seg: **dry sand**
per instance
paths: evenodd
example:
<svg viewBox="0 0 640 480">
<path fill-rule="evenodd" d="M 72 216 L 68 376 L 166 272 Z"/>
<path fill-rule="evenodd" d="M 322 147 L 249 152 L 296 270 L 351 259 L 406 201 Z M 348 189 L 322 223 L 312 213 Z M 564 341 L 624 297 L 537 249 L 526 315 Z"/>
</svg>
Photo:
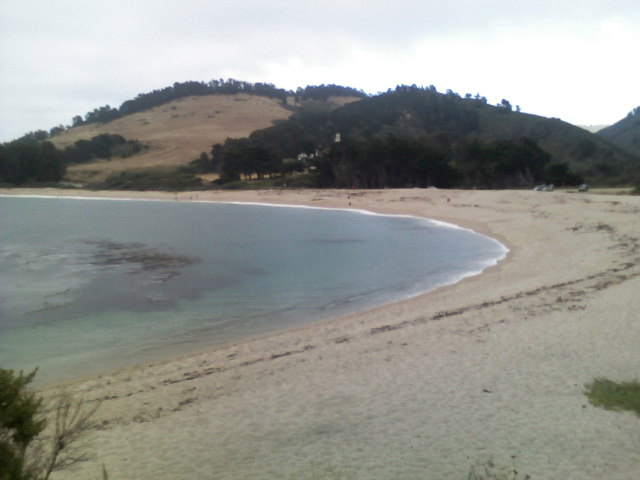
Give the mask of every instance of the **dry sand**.
<svg viewBox="0 0 640 480">
<path fill-rule="evenodd" d="M 608 411 L 589 405 L 583 386 L 600 375 L 617 380 L 637 379 L 640 361 L 640 197 L 581 194 L 561 192 L 412 190 L 340 191 L 181 192 L 180 199 L 265 202 L 360 208 L 381 212 L 406 213 L 450 221 L 493 236 L 511 248 L 507 259 L 483 274 L 415 298 L 299 328 L 71 383 L 65 387 L 88 400 L 104 399 L 98 414 L 99 427 L 89 438 L 95 458 L 74 470 L 58 474 L 55 478 L 98 478 L 104 462 L 112 479 L 295 479 L 314 478 L 397 479 L 466 479 L 471 464 L 491 458 L 506 466 L 515 454 L 518 470 L 534 479 L 638 479 L 640 468 L 640 419 L 632 413 Z M 174 198 L 174 194 L 125 193 L 131 196 Z M 42 390 L 47 395 L 54 394 L 61 386 Z"/>
</svg>

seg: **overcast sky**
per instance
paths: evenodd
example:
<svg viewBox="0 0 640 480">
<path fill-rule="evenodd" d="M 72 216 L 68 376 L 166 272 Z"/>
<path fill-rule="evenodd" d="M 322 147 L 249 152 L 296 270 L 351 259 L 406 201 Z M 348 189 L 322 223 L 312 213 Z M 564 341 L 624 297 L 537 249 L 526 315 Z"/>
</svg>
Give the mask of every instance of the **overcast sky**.
<svg viewBox="0 0 640 480">
<path fill-rule="evenodd" d="M 505 98 L 524 111 L 583 125 L 615 123 L 640 103 L 640 0 L 421 0 L 367 1 L 331 0 L 232 0 L 0 0 L 0 141 L 8 141 L 29 131 L 70 124 L 73 117 L 107 104 L 116 107 L 137 95 L 181 81 L 232 78 L 254 82 L 268 82 L 285 89 L 332 83 L 354 87 L 374 94 L 402 84 L 433 85 L 441 92 L 450 89 L 462 95 L 480 93 L 494 104 Z"/>
</svg>

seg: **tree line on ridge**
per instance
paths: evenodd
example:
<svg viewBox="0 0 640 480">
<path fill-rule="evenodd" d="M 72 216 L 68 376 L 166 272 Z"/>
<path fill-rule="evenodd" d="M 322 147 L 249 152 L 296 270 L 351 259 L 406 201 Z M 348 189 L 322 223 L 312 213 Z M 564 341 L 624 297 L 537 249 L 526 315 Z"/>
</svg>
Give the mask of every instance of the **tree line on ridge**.
<svg viewBox="0 0 640 480">
<path fill-rule="evenodd" d="M 485 97 L 462 97 L 450 91 L 446 94 L 439 93 L 432 87 L 400 86 L 383 94 L 346 105 L 333 111 L 309 112 L 303 110 L 269 128 L 256 131 L 246 138 L 230 139 L 213 146 L 211 152 L 205 152 L 190 165 L 197 172 L 218 172 L 222 184 L 254 177 L 258 178 L 307 171 L 319 187 L 347 187 L 378 188 L 416 186 L 497 188 L 524 187 L 540 183 L 575 184 L 583 181 L 565 162 L 553 161 L 552 156 L 530 137 L 485 139 L 478 135 L 487 109 L 492 108 L 495 115 L 516 115 L 506 99 L 497 107 L 488 106 Z"/>
</svg>

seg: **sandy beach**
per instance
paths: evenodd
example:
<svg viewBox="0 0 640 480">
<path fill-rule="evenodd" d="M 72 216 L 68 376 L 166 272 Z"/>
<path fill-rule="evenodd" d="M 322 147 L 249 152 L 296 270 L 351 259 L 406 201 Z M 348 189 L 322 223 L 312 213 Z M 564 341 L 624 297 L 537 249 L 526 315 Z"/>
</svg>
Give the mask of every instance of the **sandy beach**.
<svg viewBox="0 0 640 480">
<path fill-rule="evenodd" d="M 482 274 L 408 300 L 248 340 L 41 389 L 46 397 L 65 389 L 89 402 L 103 400 L 96 418 L 100 426 L 87 437 L 93 458 L 55 476 L 56 480 L 98 478 L 104 463 L 111 479 L 284 479 L 327 478 L 379 480 L 422 479 L 466 479 L 472 464 L 490 459 L 510 467 L 514 454 L 518 470 L 534 479 L 637 479 L 640 471 L 640 418 L 629 412 L 614 412 L 591 406 L 584 394 L 584 385 L 599 376 L 618 381 L 638 379 L 640 362 L 640 197 L 568 192 L 419 190 L 331 190 L 163 193 L 155 192 L 88 192 L 48 189 L 40 190 L 0 190 L 0 193 L 170 199 L 177 201 L 236 201 L 364 209 L 377 212 L 410 214 L 454 223 L 498 239 L 511 250 L 506 259 Z"/>
</svg>

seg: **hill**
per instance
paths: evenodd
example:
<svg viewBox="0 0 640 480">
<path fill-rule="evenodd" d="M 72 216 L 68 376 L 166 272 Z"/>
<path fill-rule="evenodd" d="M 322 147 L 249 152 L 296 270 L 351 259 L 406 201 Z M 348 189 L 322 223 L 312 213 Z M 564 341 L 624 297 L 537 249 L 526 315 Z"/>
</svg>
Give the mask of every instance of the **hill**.
<svg viewBox="0 0 640 480">
<path fill-rule="evenodd" d="M 583 129 L 561 121 L 515 111 L 506 99 L 498 106 L 489 105 L 483 97 L 461 97 L 453 92 L 439 93 L 435 89 L 401 86 L 393 90 L 346 105 L 330 112 L 316 113 L 301 111 L 275 126 L 254 132 L 246 139 L 226 142 L 214 152 L 213 164 L 228 180 L 278 171 L 278 159 L 295 158 L 301 153 L 311 154 L 316 150 L 324 152 L 323 163 L 317 165 L 324 174 L 324 184 L 332 185 L 391 186 L 436 184 L 434 171 L 439 171 L 440 186 L 455 185 L 485 187 L 526 186 L 538 181 L 579 182 L 578 176 L 596 182 L 628 182 L 629 171 L 637 167 L 639 160 L 610 142 Z M 334 145 L 338 132 L 342 143 L 340 149 Z"/>
<path fill-rule="evenodd" d="M 211 95 L 184 97 L 150 109 L 128 115 L 106 123 L 90 123 L 73 127 L 49 139 L 59 148 L 64 148 L 81 139 L 88 139 L 103 133 L 118 134 L 128 139 L 136 139 L 149 147 L 146 151 L 130 158 L 97 161 L 86 164 L 70 166 L 66 175 L 72 180 L 82 182 L 103 180 L 108 175 L 125 170 L 153 167 L 169 167 L 186 164 L 199 156 L 201 152 L 210 150 L 212 144 L 223 141 L 227 138 L 245 137 L 255 130 L 270 126 L 274 121 L 287 119 L 293 112 L 274 99 L 256 95 L 239 94 L 235 95 Z"/>
<path fill-rule="evenodd" d="M 351 88 L 332 85 L 286 91 L 267 84 L 251 84 L 231 80 L 206 83 L 190 82 L 144 94 L 123 103 L 120 108 L 100 107 L 82 117 L 74 118 L 74 127 L 58 131 L 48 139 L 62 149 L 81 139 L 89 139 L 103 133 L 117 134 L 148 146 L 142 152 L 125 159 L 95 160 L 88 163 L 68 166 L 67 178 L 82 183 L 97 182 L 123 171 L 156 167 L 168 168 L 187 165 L 198 157 L 200 164 L 194 168 L 201 173 L 211 171 L 222 172 L 224 166 L 232 179 L 257 173 L 261 175 L 299 170 L 298 165 L 283 166 L 283 160 L 329 150 L 338 132 L 345 141 L 360 143 L 391 136 L 423 142 L 406 148 L 423 149 L 427 143 L 442 155 L 441 161 L 457 172 L 448 171 L 447 184 L 458 184 L 454 179 L 470 155 L 500 155 L 509 150 L 512 162 L 519 155 L 538 155 L 538 149 L 544 151 L 556 171 L 569 174 L 546 176 L 538 168 L 539 178 L 578 179 L 577 175 L 595 183 L 628 183 L 628 177 L 638 171 L 638 157 L 618 147 L 606 138 L 559 120 L 522 113 L 505 99 L 497 106 L 489 105 L 484 97 L 461 97 L 454 92 L 440 93 L 432 87 L 424 88 L 400 86 L 372 97 Z M 521 187 L 537 180 L 530 165 L 523 164 L 517 173 Z M 213 144 L 219 145 L 217 161 L 201 156 L 202 152 L 210 153 Z M 509 181 L 491 185 L 513 185 L 517 174 L 513 171 Z M 250 173 L 260 161 L 262 166 Z M 371 186 L 380 183 L 367 181 Z"/>
<path fill-rule="evenodd" d="M 598 135 L 605 138 L 631 153 L 640 156 L 640 106 L 633 110 L 623 119 L 616 123 L 597 132 Z"/>
<path fill-rule="evenodd" d="M 582 125 L 576 125 L 579 127 L 590 132 L 591 133 L 596 133 L 601 130 L 609 126 L 610 125 L 605 124 L 597 125 L 584 125 L 580 124 Z"/>
<path fill-rule="evenodd" d="M 129 140 L 136 140 L 146 146 L 142 153 L 126 159 L 97 160 L 79 165 L 69 165 L 66 177 L 74 182 L 87 183 L 98 182 L 121 171 L 159 167 L 165 168 L 186 165 L 204 152 L 210 151 L 212 145 L 228 138 L 240 138 L 290 117 L 294 111 L 327 112 L 364 97 L 364 93 L 349 87 L 334 85 L 306 86 L 294 92 L 277 88 L 271 84 L 251 83 L 230 79 L 207 82 L 194 82 L 176 83 L 172 86 L 139 95 L 135 98 L 124 102 L 119 108 L 99 107 L 82 117 L 74 116 L 72 128 L 52 128 L 50 137 L 45 131 L 33 132 L 24 136 L 39 139 L 48 138 L 56 147 L 63 149 L 80 140 L 88 140 L 100 134 L 117 134 Z"/>
<path fill-rule="evenodd" d="M 461 97 L 452 92 L 445 94 L 438 93 L 433 90 L 423 90 L 410 87 L 406 87 L 345 107 L 344 112 L 335 112 L 343 117 L 366 117 L 370 126 L 375 121 L 379 133 L 393 132 L 400 134 L 424 135 L 443 134 L 455 145 L 474 140 L 489 142 L 499 140 L 517 141 L 522 138 L 529 138 L 550 154 L 554 161 L 567 163 L 574 172 L 586 177 L 598 177 L 605 170 L 611 175 L 622 174 L 627 165 L 636 159 L 608 141 L 571 124 L 555 119 L 514 111 L 509 102 L 505 100 L 497 106 L 490 105 L 482 98 Z M 355 124 L 352 120 L 341 124 L 343 129 L 351 131 Z"/>
</svg>

